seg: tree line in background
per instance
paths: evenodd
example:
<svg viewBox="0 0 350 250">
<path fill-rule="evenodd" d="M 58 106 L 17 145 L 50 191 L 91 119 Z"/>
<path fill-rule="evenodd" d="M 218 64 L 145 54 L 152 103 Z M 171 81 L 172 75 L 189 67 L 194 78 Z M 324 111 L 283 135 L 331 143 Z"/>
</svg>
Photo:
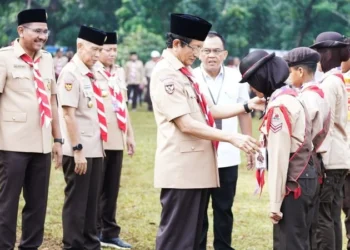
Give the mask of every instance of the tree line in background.
<svg viewBox="0 0 350 250">
<path fill-rule="evenodd" d="M 165 35 L 169 28 L 169 16 L 171 12 L 185 13 L 197 15 L 213 23 L 213 29 L 223 34 L 227 41 L 227 49 L 232 56 L 244 56 L 250 48 L 280 49 L 287 50 L 299 46 L 308 46 L 312 44 L 317 34 L 323 31 L 333 30 L 350 36 L 350 0 L 344 0 L 208 0 L 97 0 L 0 0 L 0 45 L 7 45 L 17 37 L 16 24 L 16 16 L 19 11 L 28 8 L 46 8 L 48 13 L 48 22 L 51 33 L 47 45 L 67 46 L 75 49 L 76 38 L 80 25 L 88 25 L 108 31 L 118 31 L 118 41 L 120 48 L 119 59 L 123 61 L 127 58 L 129 52 L 136 50 L 143 61 L 149 58 L 150 50 L 162 50 L 165 46 Z"/>
</svg>

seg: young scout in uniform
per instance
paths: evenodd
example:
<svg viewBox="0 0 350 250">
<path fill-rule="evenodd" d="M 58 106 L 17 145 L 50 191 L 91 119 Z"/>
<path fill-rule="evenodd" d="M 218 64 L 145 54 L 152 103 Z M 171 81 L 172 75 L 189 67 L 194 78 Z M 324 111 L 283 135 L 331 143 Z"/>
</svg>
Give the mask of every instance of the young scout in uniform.
<svg viewBox="0 0 350 250">
<path fill-rule="evenodd" d="M 229 142 L 247 153 L 253 153 L 258 149 L 256 140 L 248 136 L 235 133 L 230 134 L 214 128 L 214 119 L 221 119 L 231 117 L 255 108 L 254 102 L 249 102 L 245 104 L 235 104 L 217 107 L 202 94 L 197 82 L 193 76 L 191 66 L 198 56 L 204 41 L 211 27 L 210 23 L 198 17 L 185 14 L 171 14 L 170 31 L 167 36 L 167 49 L 163 51 L 162 58 L 155 67 L 151 79 L 151 95 L 157 127 L 157 147 L 155 159 L 155 187 L 162 188 L 161 193 L 162 214 L 156 241 L 156 250 L 198 250 L 207 200 L 207 189 L 219 187 L 219 183 L 216 153 L 217 141 Z"/>
<path fill-rule="evenodd" d="M 320 185 L 323 180 L 324 168 L 322 160 L 322 153 L 325 153 L 327 146 L 323 144 L 323 142 L 327 135 L 330 123 L 330 109 L 328 104 L 324 97 L 324 92 L 320 89 L 319 84 L 314 81 L 314 76 L 320 57 L 319 53 L 307 47 L 300 47 L 292 50 L 284 57 L 290 69 L 290 79 L 292 84 L 296 89 L 308 112 L 311 122 L 311 130 L 313 145 L 313 162 L 318 172 L 319 180 L 317 194 L 319 194 Z M 312 227 L 310 233 L 310 245 L 312 249 L 317 249 L 316 234 L 319 204 L 319 195 L 316 195 L 314 203 L 314 211 Z"/>
<path fill-rule="evenodd" d="M 97 84 L 94 76 L 92 72 L 92 67 L 98 60 L 99 55 L 106 37 L 105 33 L 99 30 L 85 26 L 81 26 L 77 41 L 77 52 L 70 62 L 63 69 L 58 80 L 58 89 L 60 109 L 61 113 L 60 118 L 64 128 L 63 130 L 67 139 L 63 149 L 63 169 L 66 183 L 65 194 L 65 200 L 63 208 L 63 239 L 64 249 L 82 249 L 93 250 L 100 249 L 100 243 L 97 232 L 97 211 L 99 196 L 100 181 L 102 177 L 104 151 L 102 142 L 108 139 L 106 117 L 101 90 Z"/>
<path fill-rule="evenodd" d="M 221 105 L 236 103 L 243 103 L 249 100 L 249 96 L 247 86 L 239 83 L 241 79 L 241 75 L 239 71 L 222 65 L 228 53 L 225 47 L 226 44 L 224 38 L 218 33 L 214 31 L 210 31 L 204 42 L 200 57 L 201 63 L 200 67 L 194 69 L 194 74 L 204 93 L 209 98 L 216 104 Z M 220 183 L 220 188 L 216 188 L 208 190 L 207 208 L 209 204 L 210 196 L 213 209 L 214 249 L 227 250 L 233 250 L 231 246 L 234 217 L 233 218 L 232 208 L 236 191 L 238 175 L 238 166 L 241 162 L 240 151 L 230 143 L 219 143 L 218 152 L 218 163 Z M 239 124 L 243 134 L 252 135 L 252 122 L 250 113 L 243 113 L 233 118 L 215 120 L 217 129 L 218 128 L 229 133 L 237 133 Z M 200 249 L 205 250 L 207 247 L 207 236 L 209 225 L 208 214 L 206 209 L 201 240 Z M 255 166 L 254 162 L 255 156 L 251 154 L 251 158 L 247 155 L 248 168 Z"/>
<path fill-rule="evenodd" d="M 326 151 L 322 156 L 325 169 L 324 179 L 320 191 L 320 204 L 318 220 L 317 239 L 318 244 L 317 249 L 329 249 L 342 250 L 342 244 L 341 208 L 342 204 L 342 193 L 345 177 L 350 167 L 348 156 L 349 154 L 346 127 L 348 119 L 348 100 L 346 88 L 342 75 L 338 68 L 342 61 L 347 61 L 349 58 L 349 52 L 347 48 L 347 44 L 343 41 L 343 36 L 336 32 L 325 32 L 318 35 L 316 39 L 316 43 L 310 47 L 320 53 L 321 57 L 320 64 L 324 74 L 320 81 L 320 85 L 330 106 L 331 112 L 331 121 L 328 135 L 325 140 Z"/>
<path fill-rule="evenodd" d="M 348 173 L 345 179 L 344 187 L 343 202 L 343 212 L 344 212 L 346 216 L 345 223 L 346 235 L 348 240 L 347 245 L 347 249 L 350 249 L 350 174 Z M 341 67 L 347 92 L 348 92 L 348 115 L 347 128 L 348 146 L 350 149 L 350 111 L 349 113 L 350 99 L 350 59 L 345 62 L 342 62 Z M 344 42 L 348 43 L 348 48 L 350 51 L 350 38 L 345 38 Z M 349 156 L 350 158 L 350 153 Z"/>
<path fill-rule="evenodd" d="M 48 38 L 47 15 L 45 9 L 33 9 L 20 12 L 17 17 L 19 38 L 14 41 L 13 46 L 2 48 L 0 52 L 0 116 L 2 121 L 0 125 L 0 250 L 7 250 L 14 249 L 16 238 L 17 216 L 19 199 L 22 188 L 25 205 L 22 211 L 22 236 L 20 242 L 19 249 L 38 249 L 42 243 L 43 239 L 51 161 L 51 150 L 57 167 L 61 165 L 62 158 L 61 135 L 58 120 L 55 77 L 53 69 L 53 60 L 49 52 L 41 50 Z M 52 135 L 56 139 L 52 149 Z"/>
<path fill-rule="evenodd" d="M 116 206 L 120 183 L 121 172 L 123 159 L 123 151 L 126 145 L 128 150 L 128 154 L 132 156 L 134 153 L 135 145 L 133 133 L 126 105 L 127 96 L 124 75 L 124 69 L 114 64 L 117 56 L 117 34 L 114 32 L 107 32 L 107 39 L 103 46 L 98 62 L 94 66 L 96 74 L 95 74 L 97 82 L 101 89 L 103 98 L 107 122 L 109 139 L 104 144 L 105 153 L 104 164 L 104 171 L 102 179 L 102 190 L 100 199 L 98 225 L 98 229 L 101 233 L 100 236 L 101 245 L 107 247 L 114 247 L 118 249 L 127 249 L 131 248 L 130 244 L 123 241 L 119 238 L 120 230 L 121 230 L 116 221 Z"/>
<path fill-rule="evenodd" d="M 316 194 L 317 186 L 317 173 L 310 160 L 312 148 L 311 126 L 306 110 L 297 98 L 297 92 L 284 84 L 289 75 L 289 69 L 287 64 L 283 59 L 262 50 L 257 50 L 247 55 L 240 64 L 240 71 L 243 75 L 241 82 L 248 82 L 257 96 L 268 98 L 269 102 L 266 111 L 260 130 L 262 134 L 261 145 L 267 148 L 269 192 L 270 202 L 270 217 L 274 225 L 273 236 L 273 249 L 280 250 L 292 249 L 309 250 L 309 232 L 312 220 L 312 202 Z"/>
</svg>

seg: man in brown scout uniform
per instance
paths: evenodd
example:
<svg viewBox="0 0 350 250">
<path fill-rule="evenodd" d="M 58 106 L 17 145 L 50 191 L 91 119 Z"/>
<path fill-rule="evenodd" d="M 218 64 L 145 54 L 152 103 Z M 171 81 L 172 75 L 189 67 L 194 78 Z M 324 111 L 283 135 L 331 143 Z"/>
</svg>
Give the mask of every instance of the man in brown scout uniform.
<svg viewBox="0 0 350 250">
<path fill-rule="evenodd" d="M 343 77 L 339 69 L 341 62 L 349 60 L 349 52 L 343 36 L 336 32 L 323 32 L 317 36 L 315 44 L 310 47 L 316 50 L 321 56 L 320 65 L 324 74 L 320 81 L 320 85 L 330 106 L 331 112 L 331 121 L 328 135 L 325 140 L 326 151 L 322 156 L 325 168 L 324 180 L 321 186 L 320 195 L 320 204 L 318 220 L 317 239 L 317 249 L 323 250 L 325 249 L 342 250 L 342 230 L 341 219 L 342 193 L 345 177 L 349 170 L 350 166 L 348 157 L 349 153 L 346 129 L 348 118 L 348 100 L 347 93 Z"/>
<path fill-rule="evenodd" d="M 328 132 L 330 123 L 330 109 L 328 104 L 324 97 L 324 93 L 320 88 L 318 83 L 315 82 L 314 77 L 318 62 L 320 61 L 320 55 L 315 51 L 306 47 L 300 47 L 292 50 L 284 57 L 290 69 L 290 81 L 297 91 L 307 110 L 311 121 L 311 130 L 313 145 L 313 161 L 318 173 L 319 179 L 317 191 L 315 198 L 313 210 L 314 214 L 313 217 L 313 221 L 310 233 L 310 245 L 311 249 L 317 249 L 316 234 L 319 204 L 319 189 L 323 179 L 324 168 L 321 154 L 326 152 L 327 145 L 323 144 L 323 142 Z"/>
<path fill-rule="evenodd" d="M 270 98 L 260 130 L 262 134 L 261 145 L 267 148 L 269 192 L 270 202 L 270 218 L 274 225 L 273 232 L 273 249 L 280 250 L 292 249 L 309 250 L 309 232 L 312 220 L 311 210 L 317 187 L 317 173 L 310 160 L 312 148 L 310 120 L 303 106 L 296 97 L 298 93 L 284 84 L 289 75 L 289 69 L 287 64 L 282 58 L 276 57 L 274 53 L 270 54 L 262 50 L 257 50 L 247 55 L 240 64 L 240 71 L 242 75 L 241 83 L 248 82 L 258 97 Z"/>
<path fill-rule="evenodd" d="M 198 17 L 185 14 L 171 14 L 170 31 L 167 36 L 167 49 L 163 51 L 162 58 L 153 70 L 151 81 L 151 95 L 157 127 L 157 146 L 155 164 L 155 187 L 162 188 L 161 193 L 162 214 L 156 241 L 156 250 L 198 250 L 206 204 L 207 189 L 219 187 L 219 183 L 216 153 L 217 141 L 229 142 L 247 153 L 254 153 L 257 148 L 256 140 L 248 136 L 235 133 L 231 134 L 214 128 L 214 118 L 219 119 L 231 117 L 241 113 L 248 112 L 255 106 L 253 102 L 242 104 L 234 104 L 220 107 L 213 105 L 202 93 L 196 80 L 193 76 L 191 66 L 198 56 L 204 41 L 211 27 L 210 23 Z"/>
<path fill-rule="evenodd" d="M 77 52 L 70 62 L 63 69 L 58 80 L 59 99 L 60 109 L 60 118 L 64 128 L 63 130 L 67 139 L 63 149 L 63 168 L 65 179 L 67 185 L 65 189 L 65 202 L 63 208 L 63 239 L 64 249 L 82 249 L 93 250 L 100 249 L 100 243 L 97 233 L 97 209 L 99 197 L 99 193 L 100 181 L 102 177 L 104 151 L 102 141 L 106 142 L 108 137 L 105 111 L 101 91 L 92 72 L 93 65 L 98 61 L 99 55 L 106 37 L 105 32 L 89 27 L 81 26 L 77 41 Z"/>
<path fill-rule="evenodd" d="M 19 249 L 38 249 L 42 243 L 43 239 L 51 161 L 50 150 L 58 168 L 61 164 L 62 159 L 61 136 L 58 119 L 55 76 L 53 69 L 53 59 L 48 52 L 41 50 L 47 40 L 49 33 L 47 25 L 47 15 L 45 9 L 33 9 L 20 12 L 17 17 L 18 23 L 17 30 L 20 38 L 15 40 L 13 46 L 7 47 L 0 50 L 0 116 L 2 121 L 0 125 L 0 250 L 13 250 L 16 240 L 16 233 L 18 206 L 20 194 L 23 187 L 23 194 L 25 205 L 22 211 L 22 234 Z M 52 148 L 52 135 L 56 139 Z"/>
<path fill-rule="evenodd" d="M 107 122 L 109 138 L 104 144 L 105 153 L 104 164 L 104 170 L 102 180 L 102 186 L 99 209 L 98 226 L 98 230 L 100 234 L 100 239 L 102 247 L 110 247 L 120 249 L 128 249 L 132 246 L 119 238 L 120 230 L 121 230 L 116 221 L 116 208 L 119 190 L 124 148 L 127 146 L 128 154 L 132 156 L 134 154 L 135 144 L 133 132 L 126 105 L 127 98 L 124 71 L 123 69 L 115 64 L 117 53 L 117 34 L 114 32 L 107 32 L 107 39 L 104 44 L 98 61 L 94 66 L 97 83 L 101 88 L 104 104 Z"/>
</svg>

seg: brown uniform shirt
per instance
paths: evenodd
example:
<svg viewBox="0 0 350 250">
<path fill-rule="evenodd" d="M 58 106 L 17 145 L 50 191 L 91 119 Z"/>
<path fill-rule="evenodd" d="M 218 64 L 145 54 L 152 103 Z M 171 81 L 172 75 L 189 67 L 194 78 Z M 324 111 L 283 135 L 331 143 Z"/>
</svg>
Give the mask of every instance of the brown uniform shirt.
<svg viewBox="0 0 350 250">
<path fill-rule="evenodd" d="M 0 150 L 20 152 L 50 153 L 52 149 L 52 127 L 40 126 L 40 119 L 39 106 L 36 93 L 34 80 L 33 69 L 19 57 L 26 53 L 16 39 L 13 46 L 0 49 L 0 115 L 1 119 L 0 128 Z M 52 56 L 46 51 L 41 50 L 35 54 L 34 60 L 40 57 L 39 68 L 47 92 L 49 103 L 51 95 L 56 94 L 56 86 Z"/>
<path fill-rule="evenodd" d="M 278 92 L 275 92 L 271 99 L 270 103 L 268 105 L 266 114 L 270 109 L 274 109 L 271 126 L 269 132 L 267 132 L 267 125 L 265 120 L 261 127 L 261 131 L 267 138 L 268 162 L 268 173 L 270 205 L 270 212 L 279 213 L 286 191 L 286 185 L 290 156 L 290 154 L 296 152 L 297 150 L 302 144 L 304 140 L 306 123 L 305 122 L 305 114 L 304 109 L 300 102 L 295 97 L 288 95 L 281 95 L 273 100 L 273 96 Z M 288 111 L 288 115 L 290 123 L 290 126 L 292 130 L 290 135 L 287 122 L 280 108 L 283 105 Z"/>
<path fill-rule="evenodd" d="M 323 126 L 328 117 L 330 110 L 329 106 L 327 101 L 314 91 L 308 90 L 308 87 L 315 85 L 320 86 L 315 83 L 305 83 L 302 88 L 299 92 L 299 96 L 302 101 L 307 109 L 308 113 L 312 126 L 312 137 L 313 139 L 319 134 L 322 129 L 323 131 Z M 328 146 L 323 142 L 321 146 L 315 151 L 318 153 L 325 153 Z"/>
<path fill-rule="evenodd" d="M 350 165 L 348 157 L 349 152 L 348 149 L 348 142 L 346 130 L 348 111 L 348 102 L 347 93 L 345 85 L 341 79 L 333 74 L 338 72 L 331 70 L 324 75 L 320 82 L 321 82 L 320 86 L 324 92 L 325 98 L 330 106 L 331 112 L 331 119 L 329 132 L 324 142 L 325 148 L 326 153 L 323 154 L 323 161 L 326 169 L 350 169 Z"/>
<path fill-rule="evenodd" d="M 113 110 L 112 102 L 110 93 L 109 89 L 109 85 L 113 86 L 113 88 L 118 88 L 123 93 L 124 103 L 126 105 L 127 96 L 126 92 L 127 90 L 125 82 L 125 76 L 123 68 L 116 65 L 113 67 L 110 73 L 115 75 L 114 77 L 108 78 L 104 71 L 105 70 L 103 64 L 99 62 L 97 62 L 94 67 L 95 76 L 104 96 L 103 98 L 107 122 L 108 136 L 107 142 L 104 142 L 104 150 L 124 150 L 126 142 L 126 133 L 125 133 L 119 129 L 117 121 L 116 114 Z M 128 113 L 127 118 L 128 120 Z"/>
<path fill-rule="evenodd" d="M 58 89 L 60 124 L 63 128 L 63 135 L 66 140 L 63 146 L 63 155 L 69 156 L 73 156 L 72 145 L 68 137 L 66 125 L 62 112 L 62 106 L 67 106 L 76 108 L 75 116 L 78 128 L 80 142 L 83 146 L 83 150 L 86 158 L 94 158 L 103 157 L 104 154 L 99 125 L 96 101 L 94 95 L 92 84 L 90 78 L 86 74 L 91 71 L 87 67 L 76 54 L 68 64 L 63 69 L 58 79 Z M 90 109 L 88 105 L 90 99 L 93 105 Z"/>
<path fill-rule="evenodd" d="M 217 163 L 216 155 L 211 141 L 202 139 L 186 134 L 182 133 L 173 121 L 174 119 L 182 116 L 188 114 L 194 119 L 202 123 L 206 124 L 205 118 L 197 101 L 196 95 L 188 78 L 178 70 L 185 66 L 168 50 L 164 50 L 162 55 L 163 59 L 158 62 L 152 74 L 150 86 L 151 96 L 157 128 L 157 147 L 155 161 L 155 187 L 160 188 L 189 189 L 218 187 L 219 183 Z"/>
</svg>

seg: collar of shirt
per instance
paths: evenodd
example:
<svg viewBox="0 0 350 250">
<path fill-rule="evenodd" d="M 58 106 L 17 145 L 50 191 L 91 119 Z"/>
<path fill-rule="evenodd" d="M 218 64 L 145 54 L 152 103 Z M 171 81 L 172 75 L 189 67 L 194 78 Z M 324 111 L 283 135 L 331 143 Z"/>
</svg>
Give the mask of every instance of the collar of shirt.
<svg viewBox="0 0 350 250">
<path fill-rule="evenodd" d="M 82 75 L 86 75 L 87 73 L 91 72 L 89 68 L 83 63 L 77 54 L 75 54 L 72 59 L 71 61 L 77 66 L 79 70 Z"/>
<path fill-rule="evenodd" d="M 14 48 L 14 52 L 16 56 L 16 57 L 20 58 L 22 55 L 26 54 L 26 53 L 22 47 L 19 43 L 19 41 L 17 38 L 14 42 L 13 46 Z M 36 52 L 34 59 L 34 61 L 37 59 L 42 56 L 42 54 L 41 50 L 40 50 Z"/>
<path fill-rule="evenodd" d="M 298 93 L 299 92 L 302 92 L 310 86 L 315 85 L 316 85 L 316 82 L 314 81 L 310 81 L 305 83 L 299 88 L 297 88 Z"/>
<path fill-rule="evenodd" d="M 339 67 L 335 67 L 337 68 L 334 68 L 329 71 L 325 73 L 324 74 L 320 80 L 320 82 L 323 82 L 329 75 L 337 73 L 341 73 L 341 69 L 340 71 Z"/>
<path fill-rule="evenodd" d="M 185 67 L 181 61 L 173 54 L 167 49 L 165 49 L 164 51 L 163 49 L 162 57 L 166 60 L 177 70 L 182 69 L 180 68 Z M 186 68 L 190 69 L 190 67 L 188 67 Z"/>
<path fill-rule="evenodd" d="M 219 74 L 215 77 L 215 79 L 208 74 L 204 68 L 202 64 L 201 64 L 200 68 L 202 73 L 205 78 L 205 79 L 203 80 L 212 82 L 217 83 L 222 83 L 222 82 L 224 75 L 224 71 L 223 66 L 221 66 Z"/>
</svg>

